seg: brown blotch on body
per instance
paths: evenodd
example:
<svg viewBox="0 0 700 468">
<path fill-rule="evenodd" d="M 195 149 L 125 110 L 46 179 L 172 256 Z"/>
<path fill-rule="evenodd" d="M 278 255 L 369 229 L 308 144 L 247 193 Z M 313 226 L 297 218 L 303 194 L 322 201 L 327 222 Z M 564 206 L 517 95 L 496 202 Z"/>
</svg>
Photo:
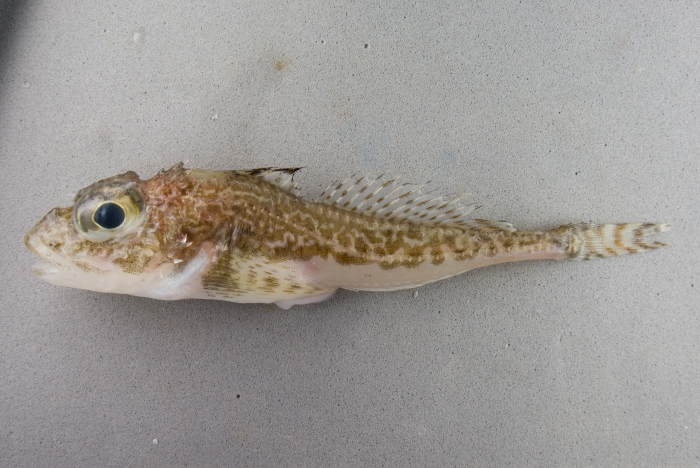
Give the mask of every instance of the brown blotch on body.
<svg viewBox="0 0 700 468">
<path fill-rule="evenodd" d="M 355 250 L 360 253 L 363 254 L 368 254 L 370 250 L 370 247 L 365 240 L 361 237 L 357 237 L 355 240 Z"/>
<path fill-rule="evenodd" d="M 439 248 L 437 247 L 433 247 L 432 251 L 431 249 L 432 263 L 434 265 L 439 265 L 445 262 L 445 255 L 443 251 Z"/>
<path fill-rule="evenodd" d="M 379 267 L 384 270 L 394 269 L 400 267 L 409 268 L 413 268 L 417 267 L 422 263 L 422 259 L 418 258 L 409 258 L 404 260 L 398 261 L 387 261 L 379 262 Z"/>
<path fill-rule="evenodd" d="M 120 267 L 125 273 L 132 274 L 136 275 L 141 273 L 144 269 L 147 262 L 144 257 L 137 254 L 130 253 L 124 258 L 119 258 L 114 260 L 114 263 L 120 266 Z"/>
<path fill-rule="evenodd" d="M 280 283 L 278 279 L 272 276 L 269 276 L 265 278 L 264 282 L 267 287 L 272 289 L 277 287 L 281 284 Z"/>
<path fill-rule="evenodd" d="M 332 254 L 336 262 L 342 265 L 359 265 L 367 263 L 367 261 L 357 256 L 348 253 L 342 252 L 337 253 Z"/>
</svg>

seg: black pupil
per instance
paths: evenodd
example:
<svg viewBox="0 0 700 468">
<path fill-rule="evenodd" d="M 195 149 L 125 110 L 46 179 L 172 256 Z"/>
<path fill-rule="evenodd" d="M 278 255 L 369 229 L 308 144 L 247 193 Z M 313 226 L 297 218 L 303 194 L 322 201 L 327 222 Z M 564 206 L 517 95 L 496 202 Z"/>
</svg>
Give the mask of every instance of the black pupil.
<svg viewBox="0 0 700 468">
<path fill-rule="evenodd" d="M 117 204 L 109 202 L 107 202 L 98 207 L 93 216 L 94 222 L 101 227 L 107 229 L 114 229 L 122 225 L 125 218 L 125 214 L 123 208 Z"/>
</svg>

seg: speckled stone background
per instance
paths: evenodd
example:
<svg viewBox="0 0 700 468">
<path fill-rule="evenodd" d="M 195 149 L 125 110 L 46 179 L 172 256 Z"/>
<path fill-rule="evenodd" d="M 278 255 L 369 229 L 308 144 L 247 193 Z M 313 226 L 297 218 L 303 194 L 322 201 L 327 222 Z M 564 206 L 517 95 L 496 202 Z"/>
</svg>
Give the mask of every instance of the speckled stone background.
<svg viewBox="0 0 700 468">
<path fill-rule="evenodd" d="M 700 466 L 700 9 L 697 2 L 497 2 L 237 1 L 64 2 L 7 0 L 0 4 L 0 260 L 0 466 Z M 95 180 L 131 169 L 146 177 L 181 160 L 202 168 L 246 168 L 270 165 L 304 165 L 302 192 L 311 199 L 333 180 L 366 171 L 405 171 L 406 179 L 473 193 L 473 200 L 491 199 L 478 216 L 508 220 L 522 228 L 547 228 L 568 222 L 658 221 L 673 225 L 664 237 L 673 247 L 642 255 L 600 261 L 519 263 L 479 270 L 413 291 L 386 293 L 341 292 L 325 303 L 283 311 L 273 306 L 201 301 L 164 302 L 53 287 L 30 274 L 34 258 L 22 245 L 22 236 L 51 206 L 70 204 L 74 193 Z"/>
</svg>

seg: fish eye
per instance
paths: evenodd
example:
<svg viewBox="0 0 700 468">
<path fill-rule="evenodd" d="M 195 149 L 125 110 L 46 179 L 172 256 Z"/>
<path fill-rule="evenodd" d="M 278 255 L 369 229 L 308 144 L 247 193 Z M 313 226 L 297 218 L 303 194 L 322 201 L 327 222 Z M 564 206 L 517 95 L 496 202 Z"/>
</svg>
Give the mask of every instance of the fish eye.
<svg viewBox="0 0 700 468">
<path fill-rule="evenodd" d="M 105 229 L 115 229 L 122 225 L 125 219 L 125 210 L 119 205 L 112 202 L 107 202 L 100 205 L 95 211 L 93 215 L 93 221 L 99 226 Z"/>
<path fill-rule="evenodd" d="M 140 225 L 143 218 L 144 207 L 142 197 L 136 186 L 132 185 L 120 185 L 104 184 L 79 195 L 73 209 L 73 223 L 76 230 L 89 240 L 96 242 L 106 241 L 125 233 L 131 232 L 136 225 Z"/>
</svg>

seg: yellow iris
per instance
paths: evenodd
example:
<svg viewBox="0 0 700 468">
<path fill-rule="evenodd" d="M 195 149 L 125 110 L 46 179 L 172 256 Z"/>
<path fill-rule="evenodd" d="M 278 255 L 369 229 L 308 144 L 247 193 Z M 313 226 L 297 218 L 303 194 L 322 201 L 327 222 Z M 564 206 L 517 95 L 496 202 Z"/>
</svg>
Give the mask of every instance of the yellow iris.
<svg viewBox="0 0 700 468">
<path fill-rule="evenodd" d="M 130 184 L 126 186 L 122 185 L 118 186 L 106 184 L 80 196 L 73 207 L 73 222 L 76 230 L 92 241 L 101 242 L 111 239 L 131 230 L 141 220 L 143 211 L 143 199 L 137 188 Z"/>
</svg>

